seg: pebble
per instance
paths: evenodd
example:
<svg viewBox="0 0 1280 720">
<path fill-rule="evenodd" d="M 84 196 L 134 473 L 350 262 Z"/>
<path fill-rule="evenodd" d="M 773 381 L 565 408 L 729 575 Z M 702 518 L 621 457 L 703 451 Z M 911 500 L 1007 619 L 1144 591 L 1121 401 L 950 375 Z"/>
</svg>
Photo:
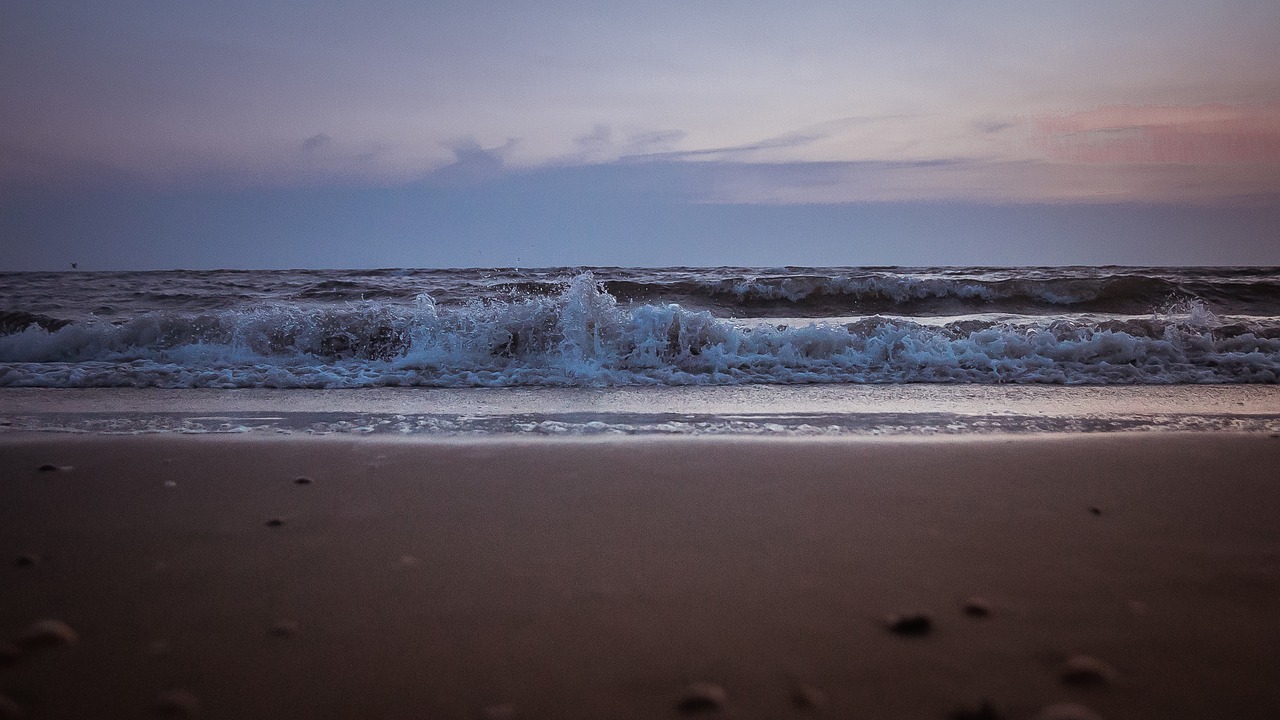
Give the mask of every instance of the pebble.
<svg viewBox="0 0 1280 720">
<path fill-rule="evenodd" d="M 19 555 L 15 560 L 13 564 L 17 567 L 22 567 L 27 568 L 37 566 L 40 562 L 40 558 L 38 555 L 30 554 Z"/>
<path fill-rule="evenodd" d="M 1102 514 L 1102 510 L 1096 506 L 1090 506 L 1089 511 L 1092 515 L 1096 516 L 1100 516 Z"/>
<path fill-rule="evenodd" d="M 991 605 L 986 599 L 979 597 L 971 597 L 964 602 L 962 608 L 965 615 L 981 618 L 990 616 L 992 611 Z"/>
<path fill-rule="evenodd" d="M 802 684 L 792 688 L 791 697 L 792 704 L 799 709 L 808 710 L 820 710 L 826 707 L 827 703 L 827 697 L 825 693 L 812 685 Z"/>
<path fill-rule="evenodd" d="M 21 651 L 19 647 L 11 643 L 5 642 L 0 642 L 0 666 L 12 664 L 18 661 L 21 656 Z"/>
<path fill-rule="evenodd" d="M 168 718 L 191 718 L 199 716 L 201 708 L 198 698 L 188 691 L 177 689 L 164 692 L 159 696 L 154 704 L 154 708 L 157 715 Z"/>
<path fill-rule="evenodd" d="M 517 717 L 515 705 L 510 703 L 502 703 L 488 706 L 482 709 L 481 714 L 482 720 L 513 720 Z"/>
<path fill-rule="evenodd" d="M 952 712 L 949 716 L 949 720 L 1002 720 L 1005 716 L 998 712 L 989 701 L 983 700 L 981 704 L 975 708 L 962 707 Z"/>
<path fill-rule="evenodd" d="M 908 613 L 904 614 L 891 616 L 886 620 L 888 629 L 895 634 L 910 636 L 921 636 L 929 634 L 933 628 L 932 618 L 926 613 Z"/>
<path fill-rule="evenodd" d="M 721 686 L 703 682 L 695 682 L 686 687 L 676 709 L 683 714 L 692 714 L 716 712 L 722 709 L 726 706 L 728 699 L 727 693 Z"/>
<path fill-rule="evenodd" d="M 279 638 L 291 638 L 297 636 L 300 632 L 300 625 L 296 621 L 286 620 L 279 620 L 273 624 L 270 630 L 270 635 Z"/>
<path fill-rule="evenodd" d="M 285 519 L 278 517 L 274 517 L 267 520 L 265 524 L 270 527 L 282 527 L 285 523 Z"/>
<path fill-rule="evenodd" d="M 74 645 L 78 640 L 78 635 L 70 626 L 60 620 L 46 619 L 37 622 L 30 626 L 19 638 L 19 644 L 24 647 L 33 649 L 38 648 Z"/>
<path fill-rule="evenodd" d="M 23 713 L 21 707 L 12 699 L 4 695 L 0 695 L 0 720 L 17 720 L 23 717 Z"/>
<path fill-rule="evenodd" d="M 38 472 L 56 472 L 62 469 L 60 467 L 52 464 L 44 464 L 38 467 Z"/>
<path fill-rule="evenodd" d="M 1077 655 L 1068 659 L 1060 668 L 1061 678 L 1064 683 L 1080 686 L 1103 686 L 1113 684 L 1118 677 L 1117 671 L 1105 662 L 1086 655 Z"/>
<path fill-rule="evenodd" d="M 294 483 L 300 485 L 306 485 L 314 483 L 311 478 L 303 476 L 295 478 Z"/>
<path fill-rule="evenodd" d="M 1064 703 L 1045 707 L 1035 716 L 1034 720 L 1103 720 L 1101 716 L 1086 706 L 1072 703 Z"/>
</svg>

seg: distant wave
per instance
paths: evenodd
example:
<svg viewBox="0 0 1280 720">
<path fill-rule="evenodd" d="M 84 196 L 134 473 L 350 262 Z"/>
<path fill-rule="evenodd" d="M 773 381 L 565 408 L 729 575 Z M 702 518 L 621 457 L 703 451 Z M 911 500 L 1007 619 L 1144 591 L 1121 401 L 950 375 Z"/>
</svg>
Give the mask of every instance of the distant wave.
<svg viewBox="0 0 1280 720">
<path fill-rule="evenodd" d="M 85 387 L 361 387 L 372 386 L 669 385 L 767 383 L 903 382 L 1058 383 L 1078 384 L 1280 382 L 1280 323 L 1223 321 L 1198 299 L 1172 303 L 1142 319 L 1075 319 L 1059 317 L 1020 323 L 963 320 L 941 325 L 920 324 L 904 318 L 872 317 L 847 325 L 824 321 L 792 326 L 746 325 L 672 302 L 623 304 L 588 272 L 544 292 L 444 306 L 425 293 L 410 303 L 348 302 L 319 306 L 289 302 L 263 302 L 253 308 L 204 312 L 157 311 L 115 323 L 94 319 L 69 323 L 44 316 L 7 312 L 9 334 L 0 337 L 0 386 Z M 913 299 L 988 292 L 1080 303 L 1121 294 L 1165 295 L 1167 287 L 1147 281 L 1103 278 L 1093 285 L 1042 283 L 852 284 L 847 292 Z M 713 292 L 803 300 L 836 285 L 801 280 L 796 284 L 712 284 Z"/>
<path fill-rule="evenodd" d="M 980 279 L 881 273 L 838 275 L 793 275 L 692 280 L 664 283 L 615 280 L 604 283 L 608 291 L 621 299 L 649 301 L 672 297 L 685 304 L 741 309 L 744 316 L 774 309 L 784 314 L 817 316 L 847 314 L 939 315 L 973 313 L 1096 312 L 1100 313 L 1137 314 L 1178 301 L 1212 298 L 1223 310 L 1233 311 L 1280 306 L 1280 283 L 1256 281 L 1237 285 L 1180 282 L 1166 278 L 1136 274 L 1122 274 L 1093 277 Z"/>
</svg>

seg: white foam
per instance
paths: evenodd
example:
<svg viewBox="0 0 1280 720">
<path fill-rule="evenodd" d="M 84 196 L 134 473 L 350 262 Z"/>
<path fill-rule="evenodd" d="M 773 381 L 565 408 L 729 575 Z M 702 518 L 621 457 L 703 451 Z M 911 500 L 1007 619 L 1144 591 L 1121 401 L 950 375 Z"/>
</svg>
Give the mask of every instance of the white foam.
<svg viewBox="0 0 1280 720">
<path fill-rule="evenodd" d="M 900 318 L 868 318 L 848 326 L 834 322 L 785 325 L 741 323 L 668 303 L 622 307 L 587 272 L 568 281 L 561 293 L 442 307 L 425 294 L 408 306 L 368 302 L 318 307 L 284 303 L 266 304 L 252 310 L 205 313 L 152 313 L 118 325 L 91 320 L 48 332 L 35 326 L 0 338 L 0 387 L 303 387 L 438 386 L 442 387 L 676 385 L 771 383 L 1040 382 L 1074 384 L 1277 382 L 1280 378 L 1280 339 L 1268 328 L 1224 330 L 1225 326 L 1202 302 L 1186 302 L 1141 320 L 1100 323 L 1085 318 L 1010 322 L 923 324 Z"/>
</svg>

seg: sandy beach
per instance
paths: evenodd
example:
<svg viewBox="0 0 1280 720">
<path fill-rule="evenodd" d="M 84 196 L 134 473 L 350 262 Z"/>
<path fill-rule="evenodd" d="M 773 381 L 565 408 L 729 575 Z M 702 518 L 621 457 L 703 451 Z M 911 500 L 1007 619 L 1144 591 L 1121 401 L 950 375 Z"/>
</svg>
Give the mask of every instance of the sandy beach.
<svg viewBox="0 0 1280 720">
<path fill-rule="evenodd" d="M 75 436 L 26 432 L 0 435 L 0 641 L 5 641 L 0 693 L 29 718 L 146 717 L 159 713 L 216 718 L 675 718 L 698 709 L 686 696 L 690 683 L 712 683 L 709 718 L 1035 718 L 1048 705 L 1078 703 L 1105 718 L 1272 718 L 1280 716 L 1280 483 L 1280 439 L 1270 434 L 1220 432 L 824 439 L 676 438 L 478 439 L 228 436 Z M 888 617 L 917 612 L 928 618 L 926 633 L 894 633 Z"/>
</svg>

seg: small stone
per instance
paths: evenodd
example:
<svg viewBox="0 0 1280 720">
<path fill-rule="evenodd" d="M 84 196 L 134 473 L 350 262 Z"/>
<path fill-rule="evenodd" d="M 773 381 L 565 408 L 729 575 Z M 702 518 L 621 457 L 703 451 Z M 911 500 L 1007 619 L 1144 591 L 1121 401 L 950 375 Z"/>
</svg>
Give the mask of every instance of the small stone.
<svg viewBox="0 0 1280 720">
<path fill-rule="evenodd" d="M 702 682 L 695 682 L 686 687 L 676 709 L 683 714 L 695 714 L 717 712 L 726 706 L 728 698 L 726 691 L 718 685 Z"/>
<path fill-rule="evenodd" d="M 932 618 L 926 613 L 907 613 L 899 615 L 890 616 L 886 621 L 888 629 L 895 634 L 907 636 L 921 636 L 929 634 L 933 628 Z"/>
<path fill-rule="evenodd" d="M 270 632 L 271 636 L 284 639 L 296 637 L 300 632 L 300 626 L 296 621 L 286 620 L 279 620 L 272 625 Z"/>
<path fill-rule="evenodd" d="M 167 488 L 173 488 L 177 486 L 176 481 L 170 480 L 165 480 L 162 485 Z"/>
<path fill-rule="evenodd" d="M 1090 506 L 1089 511 L 1092 515 L 1096 516 L 1100 516 L 1102 514 L 1102 510 L 1096 506 Z"/>
<path fill-rule="evenodd" d="M 812 685 L 802 684 L 792 688 L 790 698 L 793 705 L 797 708 L 804 710 L 820 710 L 826 707 L 828 701 L 825 693 Z"/>
<path fill-rule="evenodd" d="M 949 716 L 949 720 L 1003 720 L 1004 716 L 998 711 L 994 707 L 988 700 L 983 700 L 979 706 L 975 708 L 964 707 L 956 709 Z"/>
<path fill-rule="evenodd" d="M 308 485 L 313 483 L 312 478 L 301 476 L 296 478 L 293 482 L 299 485 Z"/>
<path fill-rule="evenodd" d="M 964 602 L 962 607 L 964 614 L 971 617 L 980 618 L 990 617 L 992 610 L 991 605 L 986 599 L 979 597 L 971 597 Z"/>
<path fill-rule="evenodd" d="M 517 717 L 515 705 L 510 703 L 502 703 L 488 706 L 482 709 L 481 714 L 482 720 L 513 720 Z"/>
<path fill-rule="evenodd" d="M 1086 706 L 1073 703 L 1063 703 L 1045 707 L 1035 716 L 1034 720 L 1103 720 L 1102 717 Z"/>
<path fill-rule="evenodd" d="M 78 640 L 78 635 L 70 626 L 60 620 L 47 619 L 34 623 L 19 637 L 19 644 L 25 648 L 34 649 L 74 645 Z"/>
<path fill-rule="evenodd" d="M 19 647 L 11 643 L 5 642 L 0 642 L 0 666 L 16 663 L 21 657 L 21 651 Z"/>
<path fill-rule="evenodd" d="M 44 464 L 40 466 L 36 469 L 40 472 L 56 472 L 60 470 L 60 467 L 52 464 Z"/>
<path fill-rule="evenodd" d="M 1105 686 L 1114 683 L 1118 677 L 1117 671 L 1105 662 L 1089 656 L 1077 655 L 1068 659 L 1060 668 L 1061 678 L 1065 684 L 1080 686 Z"/>
<path fill-rule="evenodd" d="M 274 517 L 267 520 L 265 524 L 269 527 L 282 527 L 285 523 L 285 519 L 278 517 Z"/>
<path fill-rule="evenodd" d="M 164 692 L 160 695 L 154 704 L 155 711 L 158 716 L 168 718 L 189 718 L 198 717 L 201 711 L 200 701 L 192 693 L 179 689 L 175 689 Z"/>
<path fill-rule="evenodd" d="M 15 560 L 13 564 L 17 567 L 28 568 L 33 567 L 39 564 L 41 559 L 38 555 L 30 554 L 19 555 Z"/>
<path fill-rule="evenodd" d="M 12 699 L 4 695 L 0 695 L 0 720 L 17 720 L 23 717 L 24 714 L 21 707 Z"/>
</svg>

